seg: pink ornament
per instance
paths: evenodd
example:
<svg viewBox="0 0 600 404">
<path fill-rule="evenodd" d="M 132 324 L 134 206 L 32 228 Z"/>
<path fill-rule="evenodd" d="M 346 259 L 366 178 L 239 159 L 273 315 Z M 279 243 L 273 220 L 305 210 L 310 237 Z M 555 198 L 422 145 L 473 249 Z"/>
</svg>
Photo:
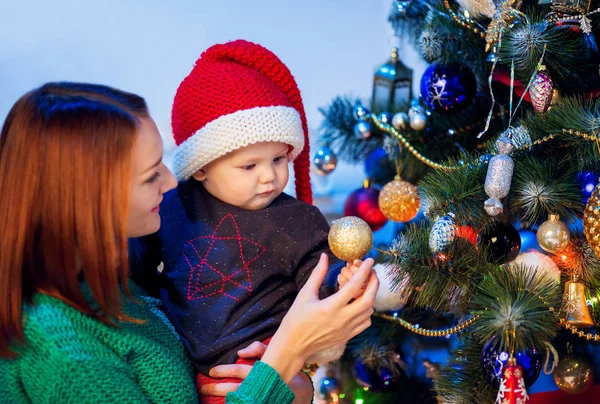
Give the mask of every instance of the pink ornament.
<svg viewBox="0 0 600 404">
<path fill-rule="evenodd" d="M 551 104 L 553 92 L 553 82 L 547 71 L 542 68 L 537 73 L 535 76 L 529 91 L 531 98 L 531 103 L 535 111 L 539 113 L 546 112 Z"/>
</svg>

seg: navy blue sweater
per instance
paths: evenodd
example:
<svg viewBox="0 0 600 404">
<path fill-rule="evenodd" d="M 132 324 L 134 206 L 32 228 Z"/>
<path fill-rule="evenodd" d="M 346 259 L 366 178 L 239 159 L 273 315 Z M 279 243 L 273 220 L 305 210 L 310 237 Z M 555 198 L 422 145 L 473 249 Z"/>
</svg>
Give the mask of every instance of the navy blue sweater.
<svg viewBox="0 0 600 404">
<path fill-rule="evenodd" d="M 158 292 L 163 302 L 167 316 L 179 334 L 197 369 L 205 375 L 215 365 L 236 362 L 238 350 L 257 340 L 264 340 L 272 336 L 303 285 L 318 262 L 321 253 L 326 252 L 330 258 L 330 269 L 321 289 L 320 296 L 324 298 L 337 290 L 337 276 L 344 264 L 331 254 L 327 241 L 329 226 L 318 209 L 285 194 L 280 195 L 267 208 L 257 211 L 249 211 L 221 202 L 206 191 L 201 183 L 193 179 L 179 184 L 178 188 L 167 194 L 161 206 L 161 227 L 159 236 L 164 268 L 158 279 Z"/>
</svg>

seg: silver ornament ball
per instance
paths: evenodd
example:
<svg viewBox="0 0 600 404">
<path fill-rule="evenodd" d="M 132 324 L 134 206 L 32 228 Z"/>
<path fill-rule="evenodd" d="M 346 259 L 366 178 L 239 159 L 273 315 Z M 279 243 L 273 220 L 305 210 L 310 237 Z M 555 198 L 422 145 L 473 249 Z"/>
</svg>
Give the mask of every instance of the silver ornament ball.
<svg viewBox="0 0 600 404">
<path fill-rule="evenodd" d="M 403 112 L 400 112 L 393 115 L 391 123 L 394 128 L 398 130 L 402 130 L 407 128 L 409 122 L 409 118 L 407 114 Z"/>
<path fill-rule="evenodd" d="M 413 130 L 420 131 L 424 130 L 427 126 L 427 119 L 425 115 L 423 114 L 416 114 L 411 117 L 410 118 L 410 126 Z"/>
<path fill-rule="evenodd" d="M 337 157 L 333 151 L 329 147 L 323 146 L 316 151 L 313 160 L 313 164 L 316 172 L 320 175 L 324 176 L 329 174 L 334 171 L 337 165 Z"/>
</svg>

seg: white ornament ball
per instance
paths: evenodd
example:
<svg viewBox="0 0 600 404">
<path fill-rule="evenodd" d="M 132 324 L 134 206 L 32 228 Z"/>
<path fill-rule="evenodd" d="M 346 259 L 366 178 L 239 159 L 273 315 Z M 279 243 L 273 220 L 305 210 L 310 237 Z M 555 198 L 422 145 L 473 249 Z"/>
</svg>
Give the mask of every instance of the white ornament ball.
<svg viewBox="0 0 600 404">
<path fill-rule="evenodd" d="M 409 118 L 407 114 L 403 112 L 400 112 L 393 115 L 391 124 L 394 128 L 398 130 L 406 129 L 408 125 L 409 121 Z"/>
<path fill-rule="evenodd" d="M 394 311 L 402 309 L 406 304 L 410 294 L 408 287 L 408 277 L 406 276 L 398 286 L 394 290 L 392 282 L 392 276 L 388 275 L 388 267 L 381 264 L 376 264 L 372 267 L 376 271 L 380 284 L 375 298 L 374 307 L 376 311 Z"/>
<path fill-rule="evenodd" d="M 518 255 L 516 259 L 510 263 L 509 268 L 513 268 L 517 266 L 524 267 L 531 271 L 535 271 L 536 277 L 540 274 L 545 274 L 558 283 L 560 283 L 561 272 L 558 267 L 550 257 L 538 251 L 530 251 Z"/>
<path fill-rule="evenodd" d="M 321 365 L 327 363 L 332 362 L 341 358 L 344 352 L 346 347 L 346 343 L 341 343 L 330 348 L 316 353 L 309 357 L 306 362 L 310 364 L 314 364 Z"/>
<path fill-rule="evenodd" d="M 427 119 L 425 115 L 423 114 L 416 114 L 409 118 L 410 120 L 410 126 L 413 130 L 417 131 L 421 131 L 427 128 Z"/>
</svg>

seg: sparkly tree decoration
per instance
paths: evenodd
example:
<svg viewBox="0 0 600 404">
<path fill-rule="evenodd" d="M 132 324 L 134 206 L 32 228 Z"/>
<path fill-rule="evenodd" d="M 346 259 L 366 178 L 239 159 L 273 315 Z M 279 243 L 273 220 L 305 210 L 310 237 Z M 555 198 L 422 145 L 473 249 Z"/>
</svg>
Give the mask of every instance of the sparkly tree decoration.
<svg viewBox="0 0 600 404">
<path fill-rule="evenodd" d="M 511 357 L 509 360 L 509 365 L 504 368 L 503 375 L 495 404 L 521 404 L 527 402 L 529 399 L 523 377 L 523 372 L 521 366 L 518 366 L 515 359 Z"/>
<path fill-rule="evenodd" d="M 535 111 L 539 113 L 543 113 L 547 111 L 551 104 L 553 93 L 553 81 L 543 64 L 540 69 L 536 74 L 530 88 L 531 103 Z"/>
<path fill-rule="evenodd" d="M 501 0 L 486 31 L 486 52 L 490 50 L 498 41 L 504 30 L 513 23 L 517 16 L 522 15 L 517 9 L 520 8 L 521 0 Z"/>
<path fill-rule="evenodd" d="M 511 140 L 508 136 L 504 135 L 497 140 L 496 144 L 499 154 L 491 158 L 489 164 L 484 188 L 486 193 L 490 198 L 486 200 L 484 206 L 487 213 L 491 216 L 496 216 L 503 212 L 503 205 L 500 200 L 508 195 L 510 189 L 514 167 L 514 163 L 512 159 L 509 155 L 515 148 Z"/>
</svg>

